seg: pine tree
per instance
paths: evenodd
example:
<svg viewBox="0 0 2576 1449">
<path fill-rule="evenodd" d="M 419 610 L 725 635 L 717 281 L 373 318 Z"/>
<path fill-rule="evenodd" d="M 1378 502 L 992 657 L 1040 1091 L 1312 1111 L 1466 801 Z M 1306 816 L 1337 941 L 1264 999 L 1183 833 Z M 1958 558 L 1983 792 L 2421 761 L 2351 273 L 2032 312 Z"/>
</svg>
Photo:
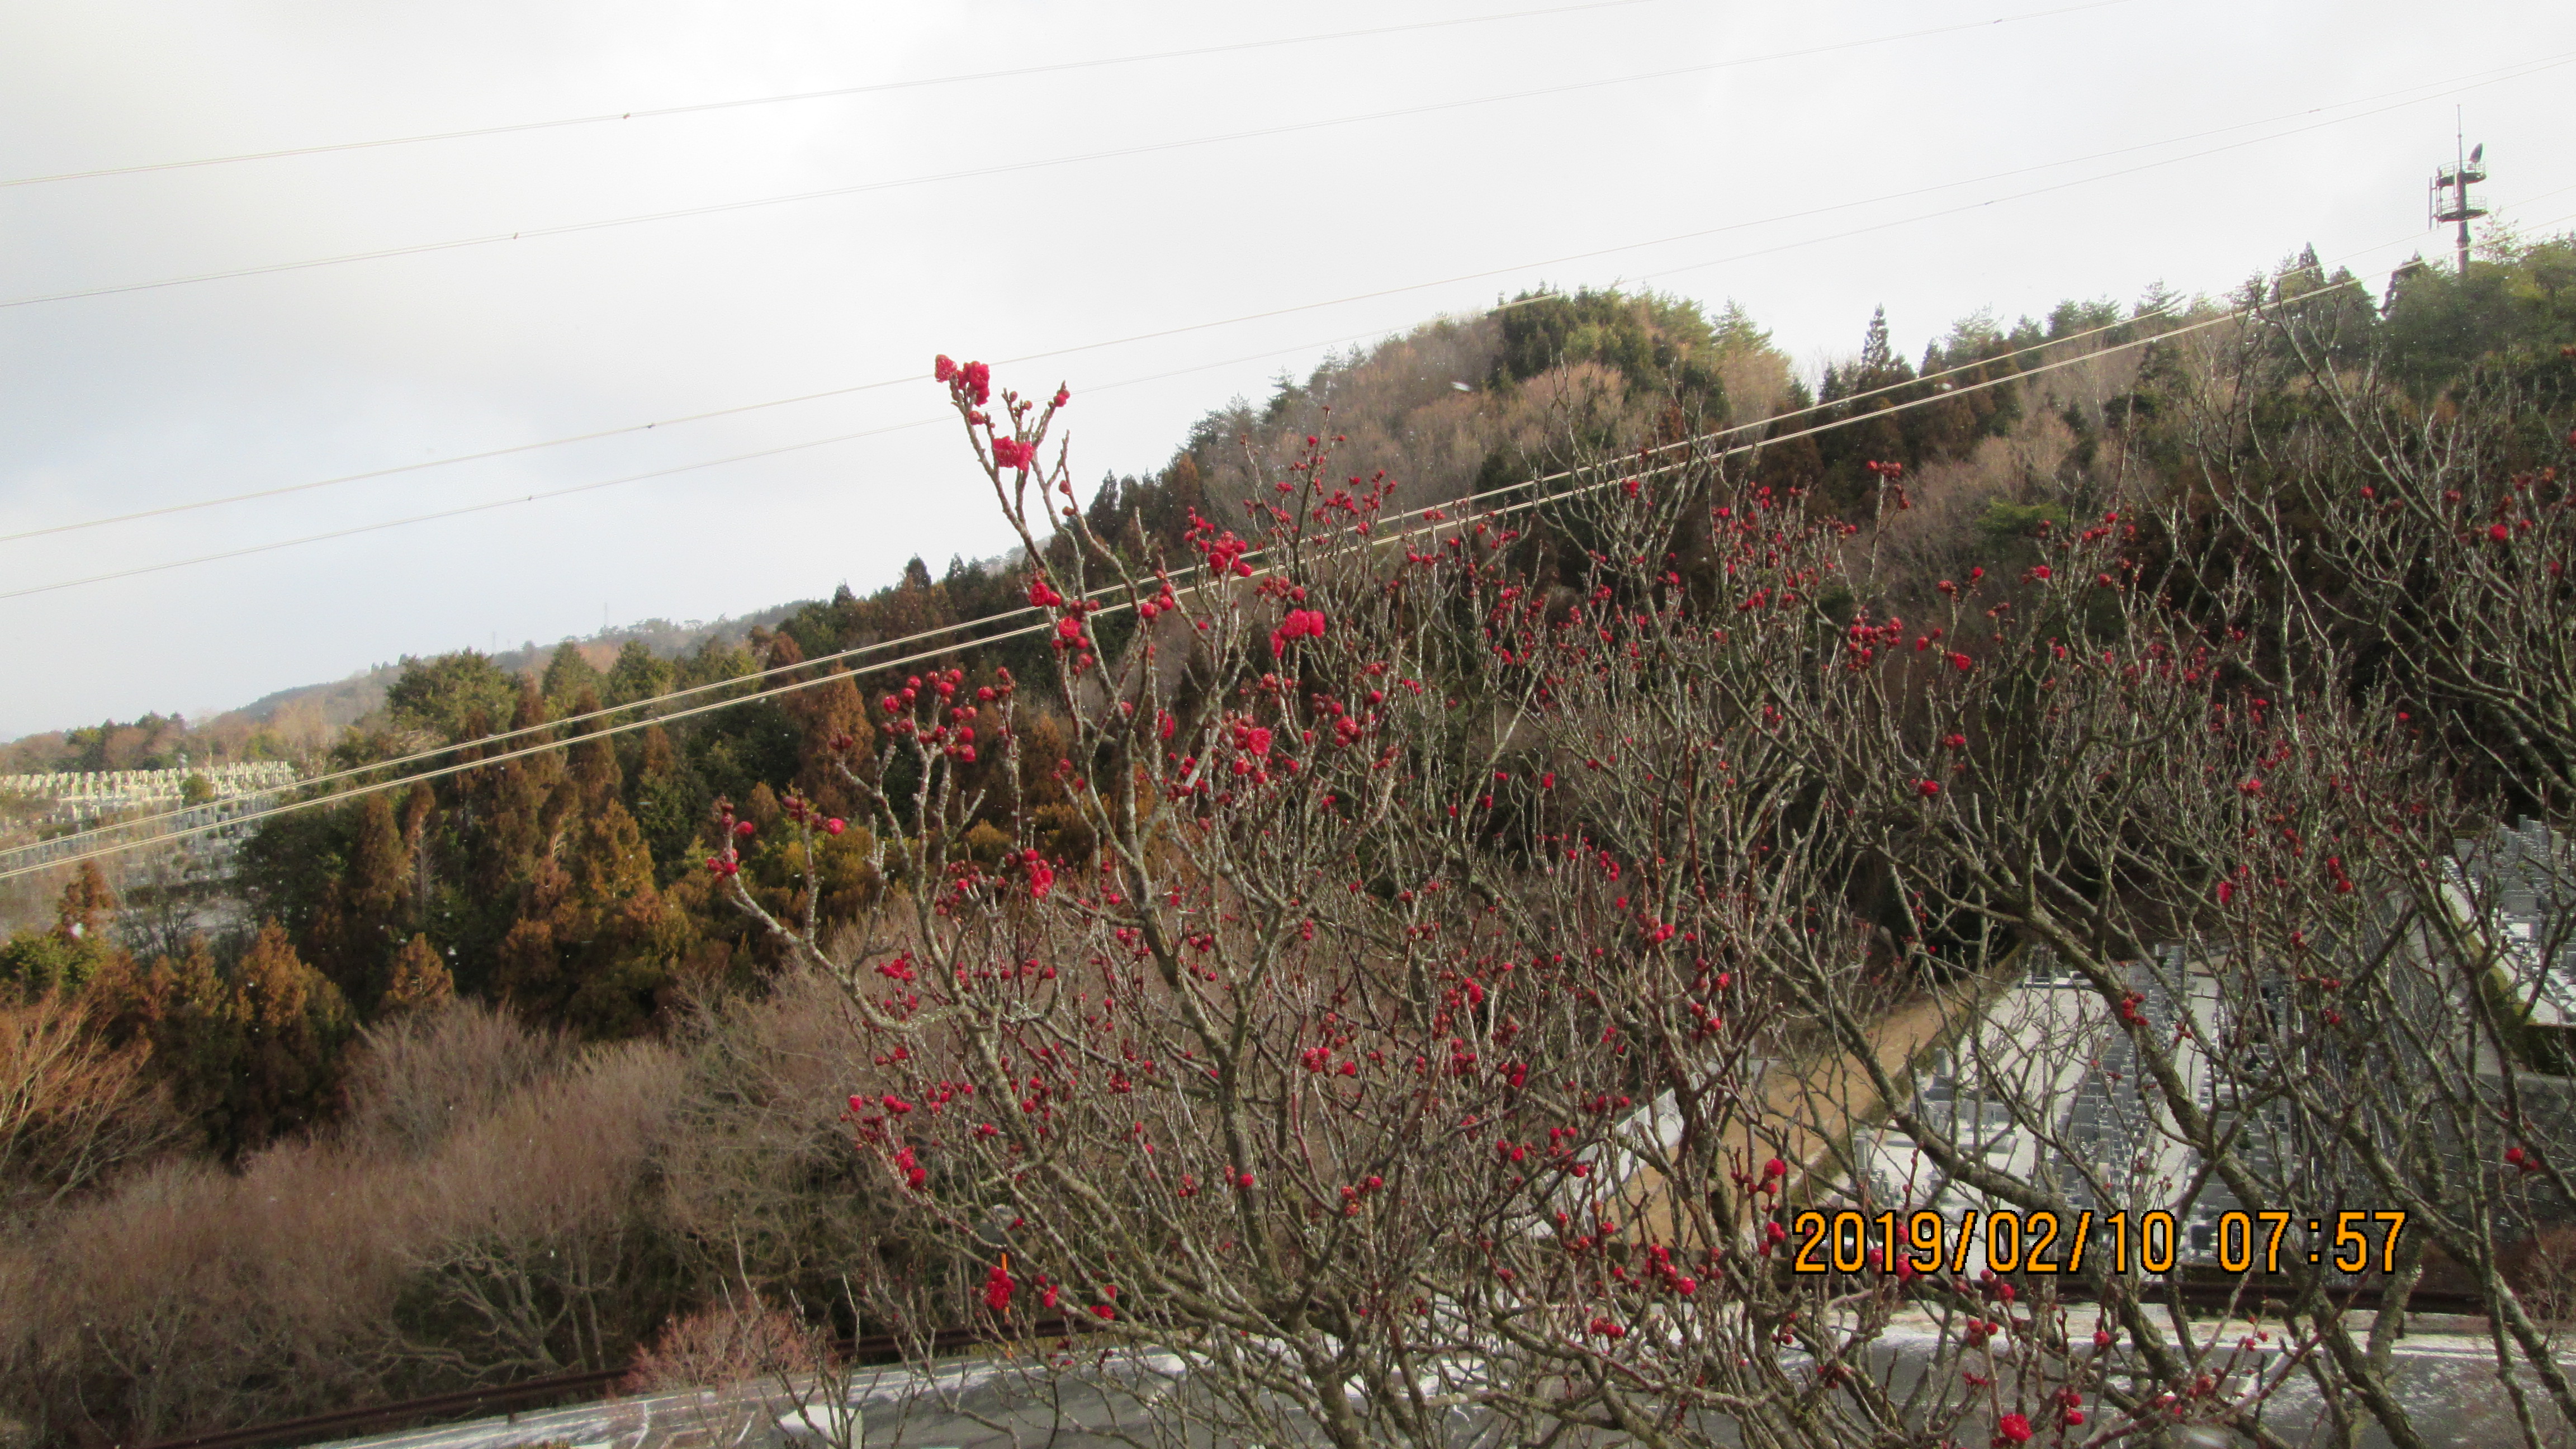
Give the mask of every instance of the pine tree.
<svg viewBox="0 0 2576 1449">
<path fill-rule="evenodd" d="M 596 693 L 604 680 L 574 641 L 566 640 L 559 645 L 543 675 L 540 688 L 543 696 L 558 714 L 578 712 L 573 703 L 585 692 Z"/>
<path fill-rule="evenodd" d="M 427 915 L 432 888 L 432 853 L 433 831 L 438 815 L 437 791 L 429 782 L 423 781 L 414 784 L 405 794 L 399 813 L 403 842 L 409 860 L 412 919 L 419 920 Z"/>
<path fill-rule="evenodd" d="M 540 861 L 531 878 L 522 911 L 502 942 L 494 986 L 518 1011 L 534 1020 L 563 1024 L 597 1039 L 630 1036 L 648 1027 L 677 963 L 695 942 L 694 928 L 655 885 L 652 859 L 634 819 L 612 798 L 597 812 L 571 820 L 558 856 Z"/>
<path fill-rule="evenodd" d="M 412 855 L 389 795 L 373 794 L 360 801 L 347 864 L 305 937 L 305 955 L 351 1001 L 370 1001 L 411 903 Z"/>
<path fill-rule="evenodd" d="M 598 732 L 598 723 L 571 725 L 577 736 L 567 753 L 568 776 L 559 790 L 570 791 L 574 808 L 593 813 L 620 797 L 625 781 L 612 738 Z M 601 707 L 596 690 L 586 685 L 572 702 L 575 715 L 592 713 Z"/>
<path fill-rule="evenodd" d="M 672 688 L 673 668 L 671 662 L 655 656 L 640 638 L 626 641 L 605 678 L 602 696 L 609 705 L 622 705 L 664 694 Z"/>
<path fill-rule="evenodd" d="M 706 815 L 706 802 L 666 731 L 656 724 L 643 730 L 628 804 L 658 864 L 657 876 L 666 881 L 686 872 L 693 861 L 691 849 Z"/>
<path fill-rule="evenodd" d="M 283 929 L 269 921 L 234 970 L 225 1012 L 238 1031 L 239 1053 L 226 1096 L 231 1140 L 236 1149 L 254 1149 L 283 1133 L 312 1125 L 323 1117 L 337 1083 L 338 1057 L 354 1022 L 340 990 L 298 956 Z"/>
<path fill-rule="evenodd" d="M 118 902 L 96 861 L 83 861 L 72 881 L 67 884 L 57 903 L 57 931 L 69 941 L 99 938 Z"/>
<path fill-rule="evenodd" d="M 408 657 L 401 660 L 401 674 L 387 690 L 385 712 L 396 728 L 422 730 L 453 742 L 488 731 L 488 724 L 476 730 L 471 722 L 478 711 L 486 722 L 509 708 L 516 685 L 487 655 L 468 649 L 426 660 Z"/>
<path fill-rule="evenodd" d="M 849 739 L 853 755 L 864 760 L 874 733 L 864 703 L 851 674 L 836 668 L 828 681 L 782 697 L 779 705 L 800 727 L 799 769 L 794 786 L 828 815 L 856 816 L 857 800 L 839 774 L 833 748 L 836 739 Z M 782 634 L 771 639 L 767 661 L 771 669 L 784 669 L 802 662 L 804 656 L 794 640 Z M 802 680 L 806 674 L 791 674 L 786 678 Z"/>
<path fill-rule="evenodd" d="M 1121 531 L 1122 506 L 1120 481 L 1112 471 L 1104 479 L 1085 516 L 1085 522 L 1094 533 L 1115 544 Z"/>
<path fill-rule="evenodd" d="M 394 957 L 381 999 L 380 1014 L 388 1016 L 435 1009 L 453 999 L 454 986 L 451 972 L 424 935 L 415 934 Z"/>
<path fill-rule="evenodd" d="M 1876 308 L 1866 331 L 1857 370 L 1865 380 L 1859 385 L 1863 388 L 1879 385 L 1878 377 L 1892 369 L 1894 356 L 1883 305 Z"/>
<path fill-rule="evenodd" d="M 1716 349 L 1721 352 L 1759 352 L 1771 347 L 1772 334 L 1756 324 L 1750 313 L 1731 297 L 1712 325 Z"/>
<path fill-rule="evenodd" d="M 236 1148 L 230 1098 L 244 1044 L 244 1031 L 231 1008 L 230 989 L 205 938 L 192 938 L 183 957 L 159 959 L 145 976 L 139 998 L 120 1002 L 120 1018 L 143 1026 L 159 1075 L 172 1086 L 173 1108 L 200 1123 L 208 1148 L 229 1157 Z"/>
</svg>

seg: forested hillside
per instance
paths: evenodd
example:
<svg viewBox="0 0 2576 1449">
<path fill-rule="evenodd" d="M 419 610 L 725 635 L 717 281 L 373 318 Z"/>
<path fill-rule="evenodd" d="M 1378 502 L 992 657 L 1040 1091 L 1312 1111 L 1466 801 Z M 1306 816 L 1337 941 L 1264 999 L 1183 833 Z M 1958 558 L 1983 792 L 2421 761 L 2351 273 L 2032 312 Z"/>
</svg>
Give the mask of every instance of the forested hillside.
<svg viewBox="0 0 2576 1449">
<path fill-rule="evenodd" d="M 2108 646 L 2146 633 L 2116 570 L 2174 570 L 2174 596 L 2231 589 L 2223 504 L 2323 474 L 2305 430 L 2332 424 L 2323 378 L 2347 378 L 2389 416 L 2420 421 L 2511 394 L 2489 448 L 2498 479 L 2562 465 L 2576 379 L 2576 241 L 2561 239 L 2366 296 L 2304 255 L 2235 300 L 2297 310 L 2299 353 L 2211 301 L 2069 302 L 2040 319 L 1963 318 L 1912 360 L 1877 316 L 1811 389 L 1745 309 L 1614 290 L 1537 295 L 1415 329 L 1201 419 L 1162 468 L 1041 504 L 1035 556 L 928 566 L 690 643 L 406 659 L 313 760 L 350 799 L 263 824 L 239 851 L 243 931 L 175 948 L 120 932 L 116 882 L 94 866 L 66 876 L 56 919 L 0 946 L 1 1068 L 27 1077 L 0 1129 L 0 1290 L 33 1307 L 0 1335 L 0 1406 L 68 1442 L 77 1423 L 119 1442 L 581 1364 L 622 1365 L 680 1315 L 740 1290 L 848 1329 L 868 1314 L 846 1275 L 957 1269 L 900 1218 L 903 1183 L 849 1140 L 876 1130 L 916 1073 L 875 1022 L 929 965 L 930 903 L 1008 889 L 982 969 L 1097 960 L 1132 945 L 1014 916 L 1055 888 L 1108 922 L 1144 816 L 1229 811 L 1118 722 L 1143 722 L 1266 788 L 1294 736 L 1484 761 L 1448 782 L 1476 828 L 1314 856 L 1335 901 L 1471 941 L 1490 918 L 1415 897 L 1404 870 L 1466 893 L 1621 829 L 1619 800 L 1575 789 L 1653 731 L 1652 691 L 1532 741 L 1458 724 L 1510 689 L 1533 720 L 1592 697 L 1527 661 L 1590 636 L 1697 641 L 1786 610 L 1802 647 L 1984 670 L 2023 609 Z M 1368 565 L 1275 584 L 1236 677 L 1180 662 L 1158 696 L 1116 671 L 1199 648 L 1167 592 L 1218 574 L 1232 547 L 1325 517 L 1370 520 L 1429 505 L 1462 520 L 1422 569 L 1464 567 L 1454 599 L 1381 624 L 1423 652 L 1344 680 L 1298 669 L 1371 616 Z M 1858 925 L 1872 987 L 1937 983 L 2026 924 L 1952 868 L 1940 912 L 1905 891 L 1895 845 L 1852 837 L 1826 911 Z M 2357 641 L 2363 673 L 2473 758 L 2458 775 L 2513 807 L 2565 818 L 2566 789 L 2497 742 L 2508 729 L 2387 642 Z M 1622 861 L 1666 896 L 1566 905 L 1567 937 L 1622 941 L 1751 900 L 1677 881 L 1649 846 Z M 1626 497 L 1665 520 L 1651 559 L 1618 517 L 1534 509 L 1484 524 L 1473 496 L 1570 469 L 1597 483 L 1631 468 Z M 159 762 L 196 736 L 160 717 L 21 747 L 20 762 Z M 1339 786 L 1244 837 L 1337 829 L 1374 777 L 1356 765 Z M 2061 607 L 2040 587 L 2119 520 L 2130 555 Z M 1163 612 L 1066 613 L 1056 587 L 1105 586 L 1124 568 Z M 1503 977 L 1453 964 L 1430 993 L 1447 1039 Z M 1267 890 L 1227 875 L 1188 947 L 1217 980 L 1217 916 Z M 1878 788 L 1815 758 L 1782 770 L 1781 801 L 1811 789 Z M 1361 721 L 1389 697 L 1429 700 L 1406 738 Z M 1900 782 L 1913 804 L 1970 788 L 1931 764 Z M 865 942 L 854 995 L 820 974 L 818 958 Z M 811 686 L 631 729 L 608 729 L 786 683 Z M 1574 819 L 1511 793 L 1565 776 Z M 898 650 L 899 670 L 839 655 L 979 622 Z M 356 793 L 412 767 L 489 762 L 432 780 Z M 1567 1047 L 1645 1099 L 1600 1041 Z M 1747 724 L 1716 770 L 1763 768 Z M 1929 633 L 1979 579 L 1995 602 Z M 1737 598 L 1792 554 L 1812 571 Z M 977 644 L 1036 605 L 1038 632 Z M 1155 880 L 1216 892 L 1211 864 Z M 2227 667 L 2249 682 L 2277 661 L 2254 650 Z M 2529 511 L 2566 507 L 2555 473 Z M 2041 707 L 1998 695 L 1990 719 Z"/>
</svg>

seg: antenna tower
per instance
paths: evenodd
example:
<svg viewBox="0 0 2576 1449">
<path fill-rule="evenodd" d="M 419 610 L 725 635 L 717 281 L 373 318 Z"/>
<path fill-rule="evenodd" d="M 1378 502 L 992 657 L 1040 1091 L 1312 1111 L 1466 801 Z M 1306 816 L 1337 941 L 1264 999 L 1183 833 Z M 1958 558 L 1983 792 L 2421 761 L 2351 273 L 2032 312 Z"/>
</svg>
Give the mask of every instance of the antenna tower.
<svg viewBox="0 0 2576 1449">
<path fill-rule="evenodd" d="M 2470 186 L 2488 179 L 2483 163 L 2483 143 L 2473 149 L 2466 147 L 2463 128 L 2455 130 L 2455 164 L 2439 167 L 2428 184 L 2429 225 L 2457 223 L 2456 243 L 2459 275 L 2467 277 L 2470 249 L 2469 220 L 2490 214 L 2473 200 Z"/>
</svg>

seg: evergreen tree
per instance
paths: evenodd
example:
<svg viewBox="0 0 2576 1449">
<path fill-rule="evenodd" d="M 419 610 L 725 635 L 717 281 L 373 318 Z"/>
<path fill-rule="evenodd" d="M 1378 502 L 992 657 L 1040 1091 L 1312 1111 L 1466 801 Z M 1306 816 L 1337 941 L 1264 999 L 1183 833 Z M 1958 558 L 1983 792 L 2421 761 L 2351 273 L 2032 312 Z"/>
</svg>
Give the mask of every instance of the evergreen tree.
<svg viewBox="0 0 2576 1449">
<path fill-rule="evenodd" d="M 326 1113 L 336 1087 L 340 1052 L 355 1025 L 345 999 L 337 987 L 301 959 L 281 927 L 269 921 L 234 970 L 224 1010 L 234 1028 L 238 1049 L 225 1096 L 230 1143 L 238 1150 L 255 1149 L 282 1134 L 315 1124 Z"/>
<path fill-rule="evenodd" d="M 415 934 L 394 957 L 381 999 L 380 1014 L 393 1015 L 436 1009 L 454 998 L 452 973 L 424 935 Z"/>
<path fill-rule="evenodd" d="M 673 669 L 671 662 L 655 656 L 641 639 L 630 639 L 622 647 L 618 657 L 605 677 L 602 693 L 605 702 L 612 705 L 622 705 L 668 693 L 672 687 Z"/>
<path fill-rule="evenodd" d="M 85 861 L 57 898 L 55 926 L 49 931 L 29 929 L 18 932 L 0 947 L 0 998 L 33 999 L 53 991 L 76 992 L 123 957 L 108 926 L 118 902 L 96 863 Z"/>
<path fill-rule="evenodd" d="M 692 850 L 706 815 L 706 800 L 667 732 L 657 724 L 643 730 L 628 806 L 647 842 L 657 866 L 657 877 L 667 884 L 676 876 L 686 873 L 702 853 Z"/>
<path fill-rule="evenodd" d="M 491 659 L 478 651 L 462 650 L 425 660 L 405 656 L 400 662 L 401 673 L 387 691 L 385 713 L 397 728 L 422 730 L 449 741 L 470 738 L 469 723 L 478 714 L 487 721 L 507 714 L 519 685 Z"/>
<path fill-rule="evenodd" d="M 67 884 L 57 902 L 57 930 L 69 939 L 90 939 L 101 935 L 118 903 L 96 861 L 83 861 L 71 882 Z"/>
<path fill-rule="evenodd" d="M 1114 543 L 1122 531 L 1122 517 L 1124 509 L 1121 499 L 1121 484 L 1116 474 L 1112 471 L 1104 479 L 1085 515 L 1085 523 L 1095 534 Z"/>
<path fill-rule="evenodd" d="M 847 737 L 856 753 L 864 757 L 874 732 L 853 676 L 837 667 L 829 681 L 780 697 L 780 707 L 800 728 L 799 764 L 792 784 L 828 815 L 853 816 L 859 813 L 857 800 L 839 774 L 833 750 L 834 740 Z M 790 669 L 804 659 L 794 639 L 782 635 L 772 638 L 767 662 L 771 669 Z M 807 675 L 792 672 L 785 678 L 801 680 Z"/>
<path fill-rule="evenodd" d="M 1863 389 L 1880 385 L 1884 374 L 1893 370 L 1894 355 L 1883 305 L 1876 307 L 1866 330 L 1857 369 L 1863 380 L 1858 386 Z"/>
<path fill-rule="evenodd" d="M 577 734 L 567 754 L 567 777 L 558 794 L 569 794 L 571 807 L 590 814 L 617 800 L 623 790 L 624 778 L 613 740 L 600 733 L 597 722 L 570 726 Z M 573 714 L 587 714 L 600 708 L 599 697 L 593 688 L 585 686 L 573 701 Z"/>
<path fill-rule="evenodd" d="M 573 820 L 558 856 L 539 861 L 528 884 L 522 911 L 500 946 L 495 987 L 516 1009 L 536 1020 L 562 1023 L 595 1038 L 632 1036 L 649 1025 L 674 968 L 694 938 L 689 920 L 662 897 L 641 832 L 621 804 L 611 799 L 600 812 Z"/>
<path fill-rule="evenodd" d="M 1730 298 L 1712 325 L 1713 340 L 1718 352 L 1757 352 L 1770 349 L 1773 334 L 1756 324 L 1751 315 L 1739 302 Z"/>
<path fill-rule="evenodd" d="M 595 695 L 603 683 L 603 677 L 589 662 L 577 644 L 565 639 L 554 653 L 542 678 L 540 691 L 557 714 L 578 713 L 574 702 L 586 692 Z"/>
<path fill-rule="evenodd" d="M 306 955 L 351 1001 L 372 1001 L 388 955 L 400 937 L 400 924 L 411 915 L 412 855 L 389 794 L 367 795 L 356 807 L 357 819 L 345 869 L 305 940 Z"/>
</svg>

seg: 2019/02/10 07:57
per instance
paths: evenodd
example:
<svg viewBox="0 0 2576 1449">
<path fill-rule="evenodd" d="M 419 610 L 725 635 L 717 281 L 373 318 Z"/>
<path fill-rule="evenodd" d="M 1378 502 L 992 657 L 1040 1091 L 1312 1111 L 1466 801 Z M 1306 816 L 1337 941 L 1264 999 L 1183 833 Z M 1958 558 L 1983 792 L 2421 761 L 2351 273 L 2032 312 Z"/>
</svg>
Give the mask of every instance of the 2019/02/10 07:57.
<svg viewBox="0 0 2576 1449">
<path fill-rule="evenodd" d="M 1849 1209 L 1829 1214 L 1812 1208 L 1793 1215 L 1789 1231 L 1797 1244 L 1790 1266 L 1795 1273 L 1857 1273 L 1870 1268 L 1901 1274 L 1965 1271 L 1972 1248 L 1982 1247 L 1985 1266 L 1997 1272 L 2052 1273 L 2081 1271 L 2088 1253 L 2109 1255 L 2111 1272 L 2170 1273 L 2180 1258 L 2174 1214 L 2160 1209 L 2139 1214 L 2002 1210 L 1969 1210 L 1955 1221 L 1928 1209 L 1903 1216 L 1891 1210 L 1872 1215 Z M 2366 1271 L 2375 1255 L 2384 1271 L 2392 1271 L 2407 1214 L 2402 1211 L 2341 1211 L 2307 1218 L 2308 1245 L 2288 1247 L 2291 1255 L 2350 1274 Z M 2280 1272 L 2285 1236 L 2298 1215 L 2286 1211 L 2228 1212 L 2219 1216 L 2216 1236 L 2217 1262 L 2227 1272 Z"/>
</svg>

